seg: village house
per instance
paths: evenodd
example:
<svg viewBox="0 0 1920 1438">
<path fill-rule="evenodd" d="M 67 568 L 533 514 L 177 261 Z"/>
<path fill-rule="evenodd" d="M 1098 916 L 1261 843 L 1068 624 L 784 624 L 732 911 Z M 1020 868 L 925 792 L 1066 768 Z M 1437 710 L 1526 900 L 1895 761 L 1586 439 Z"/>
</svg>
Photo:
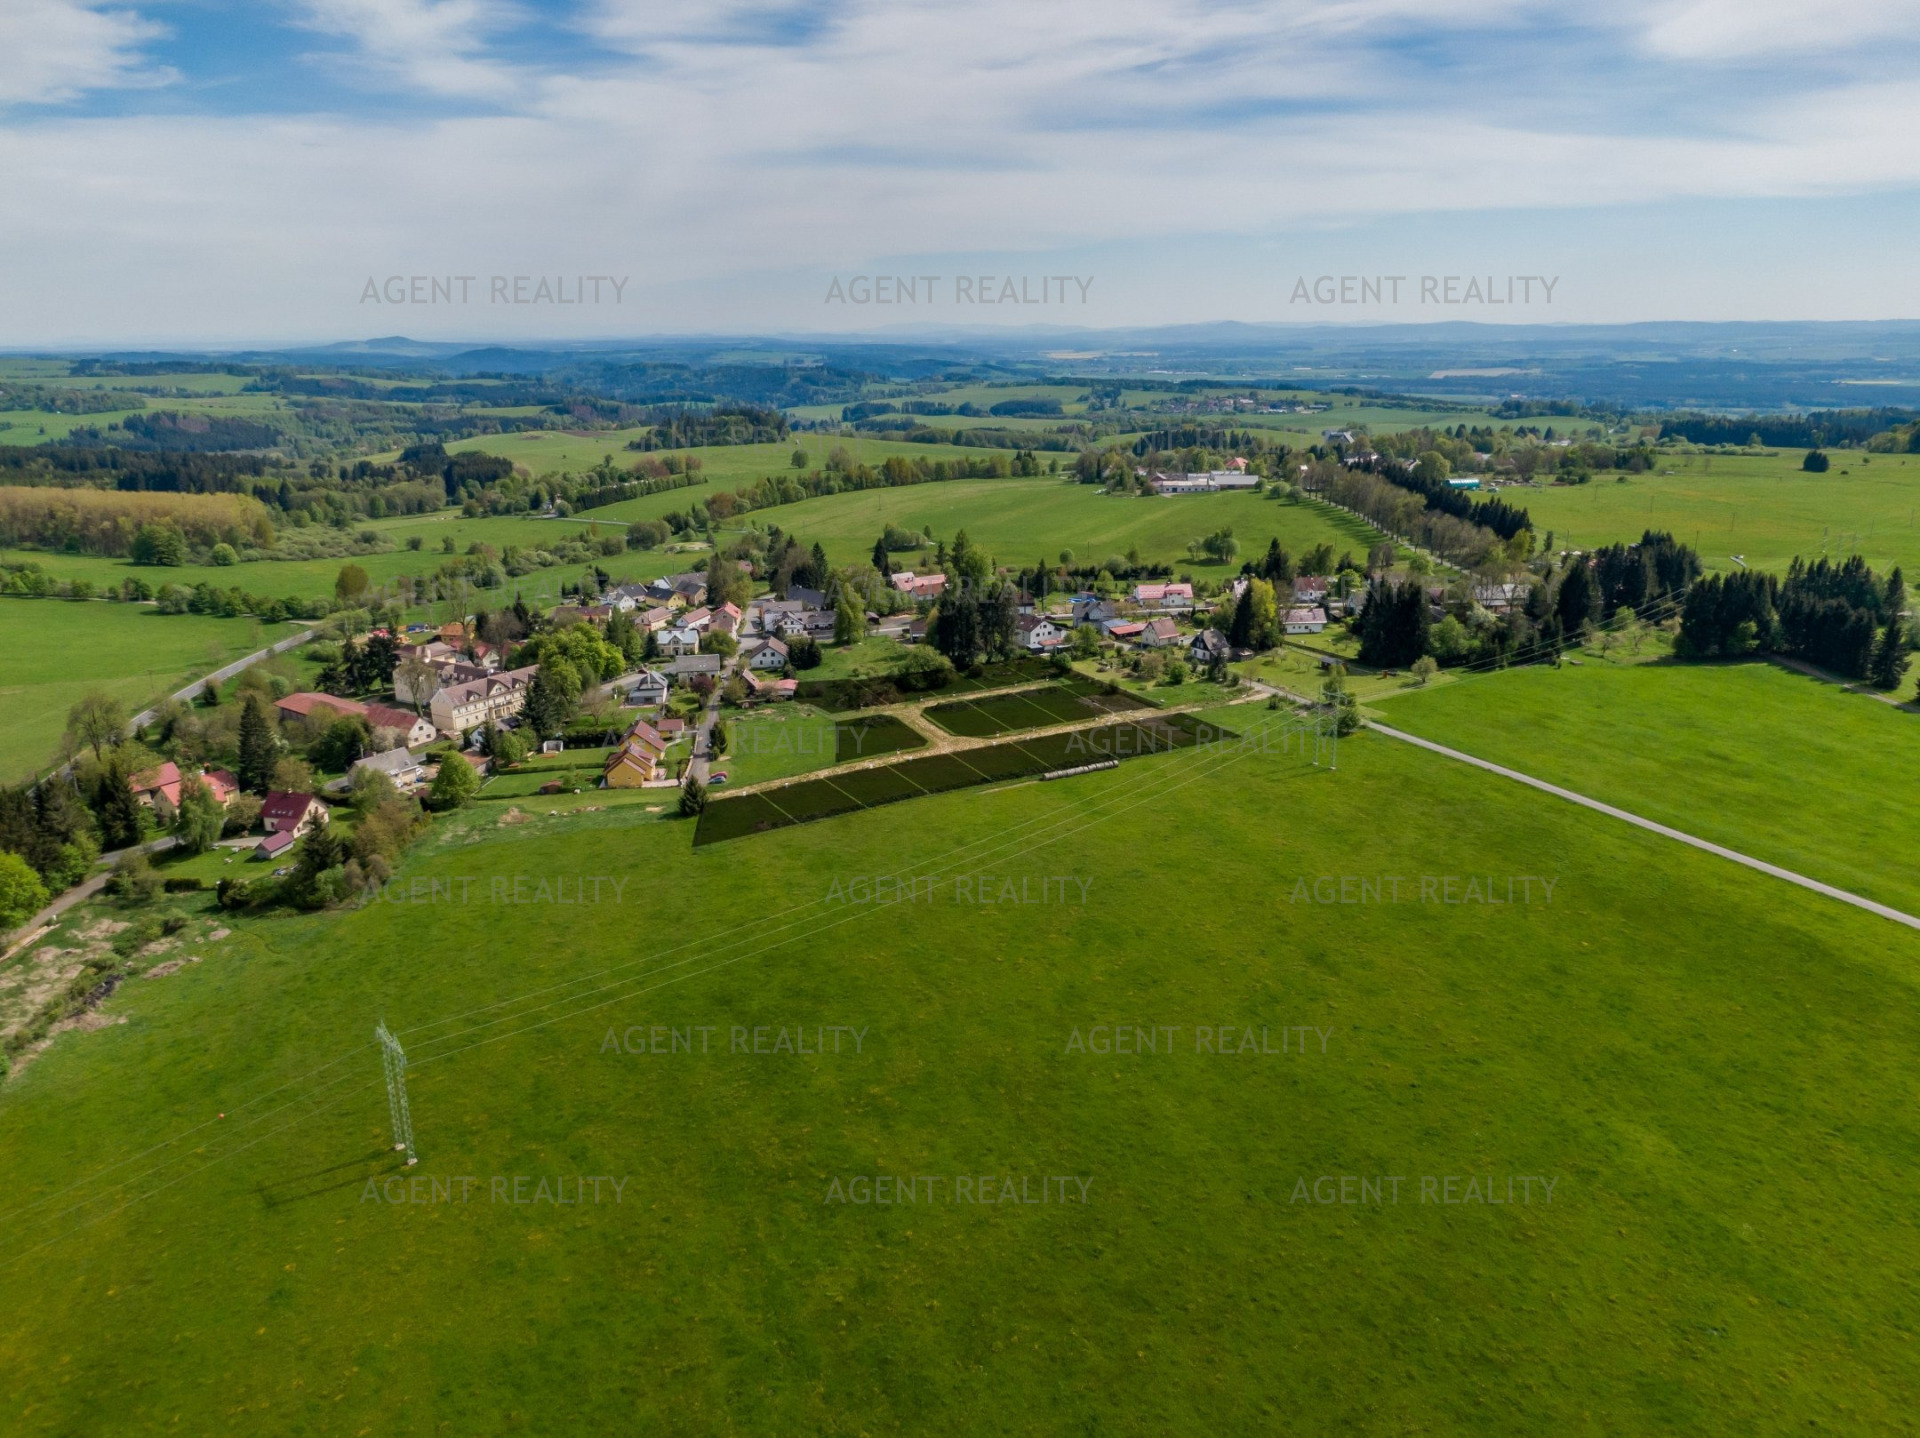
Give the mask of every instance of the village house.
<svg viewBox="0 0 1920 1438">
<path fill-rule="evenodd" d="M 460 651 L 440 640 L 436 639 L 427 642 L 402 644 L 396 648 L 399 661 L 413 660 L 424 663 L 433 664 L 445 661 L 456 661 L 462 657 Z"/>
<path fill-rule="evenodd" d="M 643 605 L 650 604 L 651 598 L 646 588 L 638 583 L 611 587 L 602 593 L 602 599 L 609 607 L 620 612 L 630 614 Z"/>
<path fill-rule="evenodd" d="M 691 609 L 681 615 L 679 622 L 680 627 L 688 628 L 703 632 L 709 627 L 712 617 L 712 612 L 704 606 Z"/>
<path fill-rule="evenodd" d="M 1231 657 L 1231 648 L 1224 636 L 1218 630 L 1208 629 L 1194 636 L 1189 648 L 1190 661 L 1197 668 L 1211 668 L 1216 662 L 1223 662 Z"/>
<path fill-rule="evenodd" d="M 160 797 L 177 809 L 186 777 L 174 762 L 168 760 L 156 768 L 132 776 L 130 787 L 136 800 L 151 807 Z M 197 777 L 215 800 L 223 806 L 239 792 L 237 778 L 227 770 L 198 771 Z"/>
<path fill-rule="evenodd" d="M 1171 612 L 1188 612 L 1195 606 L 1192 584 L 1183 582 L 1155 582 L 1138 584 L 1132 590 L 1132 600 L 1143 608 Z"/>
<path fill-rule="evenodd" d="M 1285 612 L 1284 629 L 1287 634 L 1318 634 L 1323 632 L 1327 623 L 1327 616 L 1320 607 L 1292 607 Z"/>
<path fill-rule="evenodd" d="M 709 627 L 711 632 L 725 635 L 729 637 L 737 637 L 743 622 L 743 614 L 738 606 L 730 602 L 723 605 L 714 613 Z"/>
<path fill-rule="evenodd" d="M 666 676 L 651 668 L 644 668 L 634 678 L 628 692 L 628 703 L 635 706 L 656 706 L 666 702 L 669 686 Z"/>
<path fill-rule="evenodd" d="M 791 678 L 769 678 L 749 672 L 742 676 L 748 690 L 749 702 L 767 702 L 793 699 L 797 693 L 798 681 Z"/>
<path fill-rule="evenodd" d="M 909 570 L 899 570 L 889 576 L 889 583 L 896 590 L 916 599 L 936 598 L 943 593 L 946 585 L 946 576 L 943 572 L 917 576 Z"/>
<path fill-rule="evenodd" d="M 329 822 L 331 815 L 324 804 L 313 794 L 271 790 L 263 801 L 260 818 L 267 834 L 287 834 L 297 837 L 315 827 Z"/>
<path fill-rule="evenodd" d="M 1475 586 L 1472 593 L 1474 601 L 1493 614 L 1505 614 L 1524 606 L 1529 596 L 1530 586 L 1523 583 L 1502 583 Z"/>
<path fill-rule="evenodd" d="M 1179 630 L 1176 622 L 1170 617 L 1160 616 L 1146 623 L 1138 634 L 1136 642 L 1143 647 L 1158 648 L 1175 644 L 1179 638 Z"/>
<path fill-rule="evenodd" d="M 377 737 L 383 730 L 395 732 L 399 737 L 398 743 L 405 747 L 417 747 L 432 743 L 437 733 L 432 723 L 413 711 L 376 703 L 365 705 L 364 716 Z"/>
<path fill-rule="evenodd" d="M 1100 625 L 1117 618 L 1119 614 L 1118 607 L 1110 600 L 1089 594 L 1075 595 L 1072 601 L 1072 620 L 1075 625 L 1086 624 Z"/>
<path fill-rule="evenodd" d="M 1141 636 L 1148 626 L 1143 621 L 1111 619 L 1105 622 L 1101 627 L 1110 639 L 1121 643 L 1139 642 Z"/>
<path fill-rule="evenodd" d="M 675 657 L 699 653 L 700 634 L 698 630 L 682 625 L 675 625 L 660 631 L 657 641 L 658 652 L 664 656 Z"/>
<path fill-rule="evenodd" d="M 383 774 L 402 790 L 412 788 L 423 782 L 425 770 L 424 762 L 407 748 L 400 747 L 358 759 L 349 769 L 349 778 L 362 769 Z"/>
<path fill-rule="evenodd" d="M 1324 600 L 1329 588 L 1328 581 L 1324 576 L 1308 576 L 1302 575 L 1294 578 L 1291 582 L 1293 597 L 1298 603 L 1317 604 Z"/>
<path fill-rule="evenodd" d="M 428 710 L 439 733 L 452 735 L 462 733 L 518 714 L 524 706 L 528 690 L 537 671 L 532 665 L 441 688 L 433 695 Z"/>
<path fill-rule="evenodd" d="M 642 632 L 657 632 L 672 625 L 672 611 L 666 606 L 654 606 L 643 611 L 635 619 L 636 628 Z"/>
<path fill-rule="evenodd" d="M 744 651 L 748 667 L 757 671 L 782 670 L 789 663 L 789 647 L 779 638 L 768 638 L 753 643 Z"/>
<path fill-rule="evenodd" d="M 627 732 L 618 748 L 608 758 L 603 770 L 603 786 L 611 788 L 635 788 L 671 778 L 666 772 L 665 759 L 668 741 L 646 721 L 636 721 Z"/>
<path fill-rule="evenodd" d="M 705 604 L 707 596 L 707 584 L 704 576 L 697 573 L 689 573 L 673 577 L 672 596 L 683 607 L 695 607 Z"/>
<path fill-rule="evenodd" d="M 700 675 L 717 677 L 723 669 L 723 657 L 714 653 L 695 653 L 679 656 L 660 665 L 659 670 L 673 683 L 684 683 Z"/>
<path fill-rule="evenodd" d="M 1028 614 L 1017 617 L 1015 628 L 1016 642 L 1030 651 L 1041 651 L 1057 647 L 1067 642 L 1068 634 L 1045 617 Z"/>
</svg>

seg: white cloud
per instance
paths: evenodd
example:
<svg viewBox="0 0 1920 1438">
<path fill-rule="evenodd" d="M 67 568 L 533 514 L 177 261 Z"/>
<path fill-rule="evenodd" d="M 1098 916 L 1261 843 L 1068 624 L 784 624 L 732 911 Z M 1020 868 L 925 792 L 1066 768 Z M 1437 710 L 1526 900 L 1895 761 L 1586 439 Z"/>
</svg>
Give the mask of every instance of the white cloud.
<svg viewBox="0 0 1920 1438">
<path fill-rule="evenodd" d="M 511 66 L 487 57 L 491 38 L 519 21 L 520 10 L 505 0 L 300 0 L 303 24 L 311 30 L 353 41 L 358 51 L 348 64 L 373 66 L 377 76 L 437 96 L 506 99 L 524 88 Z"/>
<path fill-rule="evenodd" d="M 403 124 L 366 118 L 102 118 L 0 131 L 0 173 L 8 176 L 9 225 L 0 231 L 0 307 L 16 340 L 92 313 L 115 325 L 139 315 L 199 335 L 474 332 L 471 316 L 369 314 L 356 303 L 366 276 L 396 273 L 619 273 L 665 304 L 707 296 L 711 324 L 814 323 L 778 307 L 820 273 L 935 258 L 1090 253 L 1119 241 L 1185 256 L 1214 241 L 1252 255 L 1275 238 L 1394 217 L 1416 244 L 1424 215 L 1476 211 L 1497 229 L 1501 211 L 1565 211 L 1573 234 L 1584 211 L 1676 201 L 1824 197 L 1920 188 L 1920 83 L 1781 73 L 1776 85 L 1716 81 L 1718 70 L 1648 58 L 1615 75 L 1577 47 L 1550 69 L 1517 55 L 1507 88 L 1459 84 L 1448 70 L 1376 41 L 1386 31 L 1435 25 L 1471 49 L 1486 26 L 1532 23 L 1546 7 L 1509 0 L 1349 0 L 1336 4 L 1225 4 L 1186 0 L 987 0 L 841 5 L 811 30 L 798 12 L 704 0 L 676 8 L 608 0 L 591 17 L 608 49 L 589 78 L 497 59 L 520 15 L 494 0 L 303 0 L 305 25 L 353 41 L 357 60 L 397 85 L 494 104 L 511 113 Z M 633 333 L 668 323 L 632 307 L 614 314 L 510 316 L 514 324 Z M 1643 101 L 1693 81 L 1712 128 L 1678 123 Z M 1574 104 L 1567 87 L 1602 74 L 1611 108 Z M 1650 44 L 1649 30 L 1610 30 L 1603 44 Z"/>
<path fill-rule="evenodd" d="M 1642 45 L 1656 55 L 1693 61 L 1742 60 L 1768 55 L 1789 56 L 1840 51 L 1883 40 L 1901 39 L 1911 42 L 1920 30 L 1920 0 L 1716 0 L 1684 0 L 1651 8 L 1643 17 Z"/>
<path fill-rule="evenodd" d="M 164 33 L 163 28 L 127 11 L 102 9 L 78 0 L 6 0 L 0 7 L 0 98 L 0 105 L 68 103 L 89 90 L 164 83 L 172 73 L 145 68 L 140 46 Z"/>
</svg>

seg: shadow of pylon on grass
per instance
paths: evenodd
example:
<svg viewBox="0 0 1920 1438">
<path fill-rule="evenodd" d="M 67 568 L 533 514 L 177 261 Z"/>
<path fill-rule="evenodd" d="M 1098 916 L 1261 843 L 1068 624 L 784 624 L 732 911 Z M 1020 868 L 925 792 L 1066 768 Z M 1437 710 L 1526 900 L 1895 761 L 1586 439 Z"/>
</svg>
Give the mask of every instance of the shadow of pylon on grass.
<svg viewBox="0 0 1920 1438">
<path fill-rule="evenodd" d="M 256 1186 L 264 1205 L 271 1209 L 347 1188 L 364 1185 L 366 1179 L 378 1176 L 379 1172 L 390 1167 L 396 1153 L 391 1148 L 379 1148 L 368 1154 L 319 1169 Z M 347 1170 L 355 1171 L 334 1182 L 312 1183 Z"/>
</svg>

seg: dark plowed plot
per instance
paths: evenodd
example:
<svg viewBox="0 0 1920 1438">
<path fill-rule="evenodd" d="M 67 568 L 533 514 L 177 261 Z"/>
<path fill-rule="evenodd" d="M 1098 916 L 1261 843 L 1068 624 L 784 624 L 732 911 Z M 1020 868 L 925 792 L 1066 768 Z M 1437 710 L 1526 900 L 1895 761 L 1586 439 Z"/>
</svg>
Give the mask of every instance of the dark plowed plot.
<svg viewBox="0 0 1920 1438">
<path fill-rule="evenodd" d="M 1044 679 L 1051 673 L 1049 664 L 1043 659 L 1025 657 L 979 666 L 978 671 L 951 676 L 938 671 L 929 674 L 913 672 L 857 678 L 826 680 L 801 680 L 795 698 L 835 713 L 896 704 L 929 692 L 963 693 L 976 692 Z"/>
<path fill-rule="evenodd" d="M 924 711 L 926 717 L 949 732 L 968 737 L 983 737 L 1089 719 L 1103 713 L 1152 708 L 1147 702 L 1122 693 L 1108 693 L 1083 681 L 1024 690 L 977 700 L 959 700 L 932 706 Z"/>
<path fill-rule="evenodd" d="M 928 741 L 923 735 L 896 717 L 889 715 L 879 715 L 835 724 L 836 762 L 843 763 L 865 758 L 875 758 L 885 754 L 924 747 Z"/>
<path fill-rule="evenodd" d="M 1099 725 L 1035 739 L 1010 741 L 957 753 L 938 754 L 836 775 L 799 781 L 762 792 L 710 800 L 701 816 L 693 842 L 699 846 L 910 798 L 1072 768 L 1110 758 L 1119 759 L 1180 749 L 1236 737 L 1180 713 Z"/>
</svg>

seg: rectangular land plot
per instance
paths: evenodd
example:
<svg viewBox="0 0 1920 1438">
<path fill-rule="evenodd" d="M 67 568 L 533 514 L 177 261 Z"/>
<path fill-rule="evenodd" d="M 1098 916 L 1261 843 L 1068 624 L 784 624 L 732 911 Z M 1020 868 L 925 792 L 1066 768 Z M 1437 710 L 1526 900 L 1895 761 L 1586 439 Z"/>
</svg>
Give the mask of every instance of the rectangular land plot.
<svg viewBox="0 0 1920 1438">
<path fill-rule="evenodd" d="M 890 715 L 875 715 L 849 721 L 841 721 L 835 725 L 836 762 L 841 763 L 924 747 L 927 742 L 924 736 L 898 718 Z"/>
<path fill-rule="evenodd" d="M 697 846 L 911 798 L 1066 769 L 1103 759 L 1164 752 L 1233 737 L 1181 714 L 1098 725 L 1026 741 L 1016 740 L 806 780 L 753 794 L 709 800 L 693 839 Z"/>
<path fill-rule="evenodd" d="M 1087 682 L 1040 687 L 978 700 L 958 700 L 929 707 L 925 712 L 927 718 L 950 732 L 967 737 L 982 737 L 1078 721 L 1098 714 L 1153 708 L 1149 701 L 1122 693 L 1107 694 L 1100 686 Z"/>
</svg>

